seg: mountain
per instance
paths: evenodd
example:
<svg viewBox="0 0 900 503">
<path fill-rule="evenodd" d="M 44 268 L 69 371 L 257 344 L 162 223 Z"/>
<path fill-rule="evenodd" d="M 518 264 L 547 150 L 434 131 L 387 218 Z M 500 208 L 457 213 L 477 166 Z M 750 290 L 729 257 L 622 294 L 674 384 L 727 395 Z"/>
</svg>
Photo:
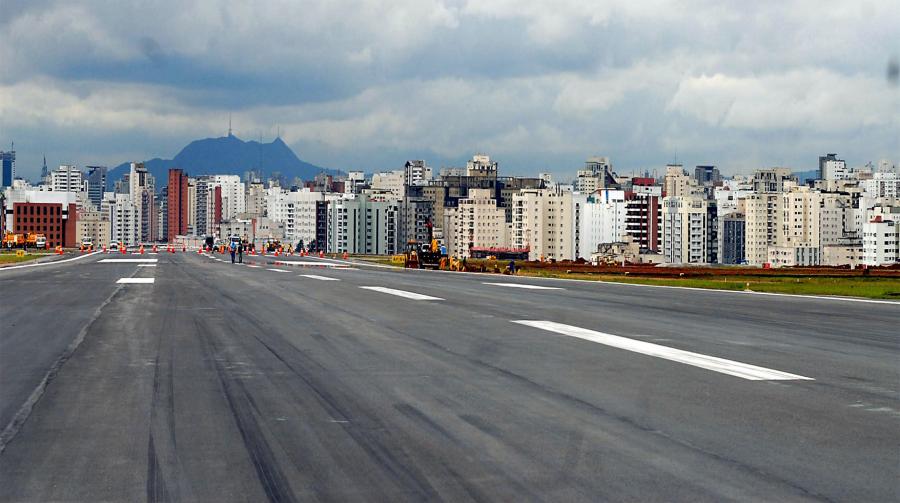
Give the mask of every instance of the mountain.
<svg viewBox="0 0 900 503">
<path fill-rule="evenodd" d="M 243 176 L 246 171 L 259 169 L 265 177 L 277 171 L 289 181 L 296 177 L 305 180 L 309 180 L 319 173 L 344 174 L 340 171 L 320 167 L 301 160 L 279 137 L 269 143 L 262 143 L 255 141 L 244 141 L 233 135 L 223 137 L 195 140 L 182 149 L 173 159 L 155 158 L 144 162 L 148 170 L 155 178 L 158 189 L 165 185 L 168 175 L 168 169 L 176 167 L 184 169 L 191 176 L 211 174 L 231 174 Z M 123 163 L 110 170 L 108 178 L 110 186 L 129 170 L 129 163 Z"/>
<path fill-rule="evenodd" d="M 797 176 L 800 184 L 805 184 L 807 180 L 814 180 L 818 178 L 818 170 L 810 170 L 808 171 L 802 171 L 794 172 L 793 175 Z"/>
</svg>

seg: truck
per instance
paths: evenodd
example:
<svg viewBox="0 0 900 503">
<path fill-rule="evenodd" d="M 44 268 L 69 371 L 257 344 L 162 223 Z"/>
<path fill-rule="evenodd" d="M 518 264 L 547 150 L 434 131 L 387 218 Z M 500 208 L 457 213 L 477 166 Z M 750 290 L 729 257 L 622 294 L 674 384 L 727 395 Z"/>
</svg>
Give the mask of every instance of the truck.
<svg viewBox="0 0 900 503">
<path fill-rule="evenodd" d="M 406 245 L 404 265 L 405 268 L 417 268 L 419 269 L 428 268 L 436 270 L 440 268 L 441 261 L 448 256 L 433 236 L 433 228 L 430 220 L 425 223 L 428 230 L 428 242 L 424 243 L 420 243 L 416 240 L 409 240 Z"/>
</svg>

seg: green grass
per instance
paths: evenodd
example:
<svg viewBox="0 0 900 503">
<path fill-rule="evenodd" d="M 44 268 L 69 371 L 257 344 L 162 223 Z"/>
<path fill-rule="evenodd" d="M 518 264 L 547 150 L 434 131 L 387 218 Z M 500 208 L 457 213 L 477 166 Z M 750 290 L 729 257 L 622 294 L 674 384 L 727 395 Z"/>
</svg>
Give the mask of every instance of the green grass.
<svg viewBox="0 0 900 503">
<path fill-rule="evenodd" d="M 814 295 L 828 295 L 900 300 L 900 279 L 896 278 L 827 277 L 739 276 L 700 278 L 668 278 L 632 277 L 625 275 L 605 275 L 569 274 L 532 270 L 521 273 L 529 276 L 623 282 L 627 283 L 728 290 L 744 290 L 748 288 L 757 292 Z"/>
<path fill-rule="evenodd" d="M 48 255 L 47 253 L 29 253 L 21 257 L 17 256 L 15 252 L 10 253 L 8 252 L 2 252 L 0 255 L 0 264 L 13 264 L 35 260 Z"/>
</svg>

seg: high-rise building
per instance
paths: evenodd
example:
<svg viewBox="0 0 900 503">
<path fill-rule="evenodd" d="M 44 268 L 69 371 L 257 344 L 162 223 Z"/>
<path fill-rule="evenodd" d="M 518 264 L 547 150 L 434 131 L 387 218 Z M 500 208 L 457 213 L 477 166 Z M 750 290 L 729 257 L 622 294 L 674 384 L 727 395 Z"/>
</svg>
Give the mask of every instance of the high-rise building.
<svg viewBox="0 0 900 503">
<path fill-rule="evenodd" d="M 626 208 L 625 191 L 607 188 L 598 190 L 590 195 L 573 196 L 578 227 L 575 242 L 575 256 L 590 259 L 593 253 L 598 251 L 600 244 L 621 242 L 626 233 Z"/>
<path fill-rule="evenodd" d="M 466 176 L 473 177 L 481 177 L 496 178 L 498 174 L 498 163 L 495 161 L 491 161 L 490 156 L 485 154 L 475 154 L 472 160 L 467 162 L 466 172 Z"/>
<path fill-rule="evenodd" d="M 58 169 L 53 170 L 50 174 L 50 182 L 51 190 L 61 192 L 79 192 L 84 189 L 83 182 L 83 175 L 80 169 L 74 166 L 64 165 L 60 165 Z"/>
<path fill-rule="evenodd" d="M 95 208 L 100 209 L 102 202 L 103 194 L 106 189 L 107 179 L 107 168 L 103 166 L 87 166 L 87 177 L 86 175 L 88 194 L 88 198 Z"/>
<path fill-rule="evenodd" d="M 733 212 L 719 217 L 719 237 L 718 241 L 719 247 L 718 253 L 719 263 L 726 264 L 742 264 L 745 260 L 745 221 L 743 213 Z"/>
<path fill-rule="evenodd" d="M 576 221 L 574 217 L 573 198 L 572 192 L 559 186 L 542 189 L 524 189 L 513 195 L 512 244 L 514 248 L 529 248 L 529 259 L 534 260 L 539 259 L 574 260 L 575 231 Z"/>
<path fill-rule="evenodd" d="M 505 218 L 505 211 L 497 206 L 497 202 L 490 189 L 471 189 L 466 198 L 460 199 L 456 207 L 448 209 L 445 213 L 446 222 L 445 227 L 447 231 L 445 234 L 448 253 L 460 257 L 471 257 L 471 249 L 476 248 L 499 248 L 508 246 L 508 229 Z"/>
<path fill-rule="evenodd" d="M 0 180 L 0 187 L 12 187 L 12 182 L 15 176 L 15 167 L 16 153 L 13 147 L 10 151 L 0 151 L 0 171 L 2 171 L 2 176 Z"/>
<path fill-rule="evenodd" d="M 835 153 L 830 153 L 819 157 L 818 177 L 822 180 L 843 180 L 848 178 L 849 174 L 845 161 L 837 158 Z"/>
<path fill-rule="evenodd" d="M 168 179 L 166 199 L 167 221 L 167 229 L 166 240 L 169 242 L 174 242 L 176 236 L 188 234 L 189 207 L 188 184 L 188 178 L 182 169 L 170 169 L 168 175 Z"/>
<path fill-rule="evenodd" d="M 714 185 L 720 181 L 721 181 L 721 176 L 719 170 L 716 166 L 706 165 L 699 165 L 695 167 L 695 180 L 698 185 L 703 186 Z"/>
<path fill-rule="evenodd" d="M 625 192 L 626 206 L 626 233 L 632 237 L 641 250 L 657 252 L 661 247 L 659 232 L 660 204 L 662 196 L 662 189 L 653 178 L 641 177 L 632 178 L 631 190 Z"/>
<path fill-rule="evenodd" d="M 668 196 L 663 198 L 661 216 L 662 252 L 667 262 L 676 264 L 687 263 L 707 263 L 710 257 L 709 220 L 708 201 L 700 195 L 691 196 Z"/>
<path fill-rule="evenodd" d="M 666 172 L 664 179 L 663 191 L 665 196 L 673 196 L 677 197 L 690 195 L 692 191 L 692 184 L 693 180 L 685 173 L 681 164 L 671 164 L 667 165 Z"/>
</svg>

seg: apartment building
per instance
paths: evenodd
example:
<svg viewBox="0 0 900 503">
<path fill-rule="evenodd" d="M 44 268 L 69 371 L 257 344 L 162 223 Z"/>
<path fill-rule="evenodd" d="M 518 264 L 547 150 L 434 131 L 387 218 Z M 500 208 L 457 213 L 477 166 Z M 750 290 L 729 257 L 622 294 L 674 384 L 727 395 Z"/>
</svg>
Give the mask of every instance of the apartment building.
<svg viewBox="0 0 900 503">
<path fill-rule="evenodd" d="M 398 224 L 399 216 L 399 207 L 396 200 L 373 200 L 363 195 L 359 196 L 350 195 L 330 202 L 327 212 L 327 249 L 338 253 L 365 254 L 397 254 L 404 248 L 399 240 Z"/>
<path fill-rule="evenodd" d="M 706 263 L 710 261 L 709 236 L 710 226 L 708 201 L 700 196 L 668 196 L 662 199 L 662 209 L 660 218 L 662 241 L 662 253 L 667 263 Z"/>
<path fill-rule="evenodd" d="M 543 259 L 574 260 L 574 228 L 576 223 L 574 215 L 572 192 L 559 186 L 540 189 L 524 189 L 513 196 L 512 221 L 512 245 L 516 248 L 530 248 L 529 260 Z"/>
<path fill-rule="evenodd" d="M 110 222 L 106 215 L 100 210 L 91 208 L 83 210 L 79 212 L 77 222 L 77 230 L 76 234 L 78 240 L 90 240 L 96 249 L 108 244 L 111 238 L 111 231 Z"/>
<path fill-rule="evenodd" d="M 497 206 L 497 201 L 493 196 L 493 191 L 489 189 L 471 189 L 467 197 L 459 199 L 456 207 L 447 209 L 445 213 L 446 223 L 445 243 L 450 254 L 460 257 L 471 257 L 471 248 L 494 248 L 507 247 L 509 243 L 509 229 L 506 222 L 504 209 Z"/>
<path fill-rule="evenodd" d="M 822 194 L 807 187 L 791 187 L 788 192 L 760 192 L 749 195 L 745 200 L 746 217 L 745 234 L 745 250 L 747 262 L 752 265 L 761 265 L 767 262 L 769 258 L 768 247 L 820 247 L 820 213 Z"/>
<path fill-rule="evenodd" d="M 626 226 L 627 206 L 624 191 L 616 189 L 601 189 L 590 195 L 580 194 L 573 194 L 573 203 L 577 225 L 574 252 L 575 256 L 588 259 L 598 250 L 600 243 L 612 243 L 621 242 L 626 232 Z"/>
<path fill-rule="evenodd" d="M 82 171 L 78 167 L 67 165 L 60 165 L 58 168 L 50 172 L 50 182 L 51 190 L 63 192 L 80 192 L 86 190 Z"/>
</svg>

